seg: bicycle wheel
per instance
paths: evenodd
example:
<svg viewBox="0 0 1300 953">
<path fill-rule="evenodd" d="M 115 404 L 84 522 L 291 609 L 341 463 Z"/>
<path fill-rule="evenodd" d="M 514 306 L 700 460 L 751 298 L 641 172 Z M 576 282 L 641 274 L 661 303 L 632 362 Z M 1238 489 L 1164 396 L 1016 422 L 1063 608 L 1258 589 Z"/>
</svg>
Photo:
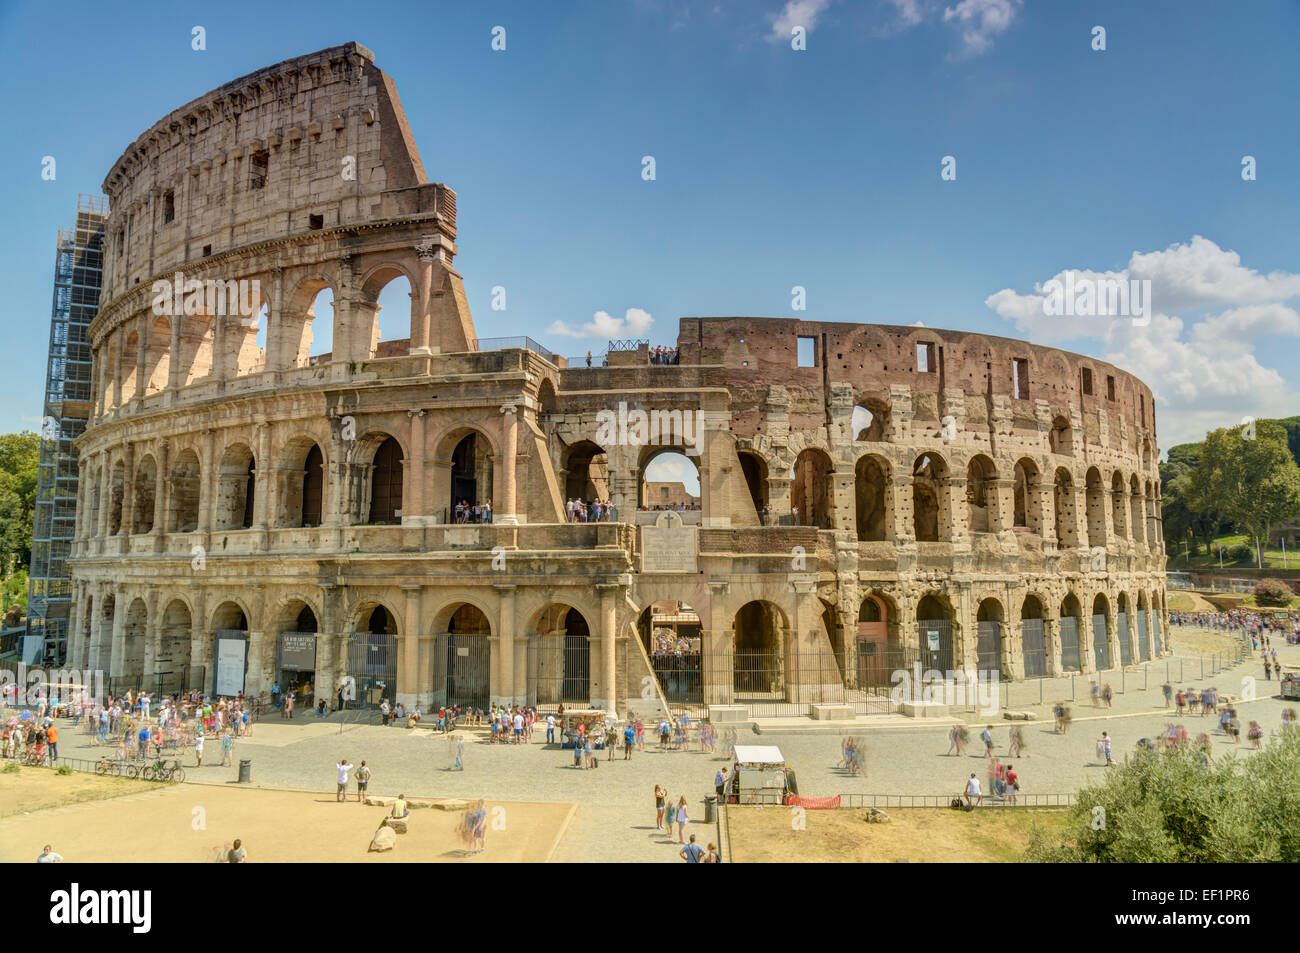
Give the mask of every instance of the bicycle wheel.
<svg viewBox="0 0 1300 953">
<path fill-rule="evenodd" d="M 133 763 L 129 763 L 124 766 L 123 771 L 128 779 L 137 779 L 140 775 L 140 770 L 139 766 Z"/>
<path fill-rule="evenodd" d="M 151 781 L 160 780 L 160 772 L 153 764 L 146 764 L 141 770 L 140 775 L 142 780 Z"/>
<path fill-rule="evenodd" d="M 169 779 L 170 780 L 177 783 L 183 783 L 185 779 L 185 774 L 184 769 L 178 766 L 171 773 Z"/>
<path fill-rule="evenodd" d="M 122 772 L 121 765 L 116 762 L 114 762 L 109 765 L 109 773 L 115 777 L 120 777 Z"/>
<path fill-rule="evenodd" d="M 95 768 L 95 772 L 97 775 L 104 776 L 108 775 L 109 771 L 109 766 L 107 763 L 100 761 Z"/>
</svg>

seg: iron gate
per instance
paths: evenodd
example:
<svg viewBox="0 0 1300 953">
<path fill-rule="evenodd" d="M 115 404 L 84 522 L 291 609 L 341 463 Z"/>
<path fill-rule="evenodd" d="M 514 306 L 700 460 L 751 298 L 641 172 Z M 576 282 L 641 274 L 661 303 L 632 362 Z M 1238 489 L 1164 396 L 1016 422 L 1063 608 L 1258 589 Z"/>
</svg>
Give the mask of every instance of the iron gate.
<svg viewBox="0 0 1300 953">
<path fill-rule="evenodd" d="M 1074 616 L 1065 616 L 1060 619 L 1061 663 L 1062 670 L 1067 672 L 1081 671 L 1079 635 L 1079 619 Z"/>
<path fill-rule="evenodd" d="M 1097 671 L 1102 671 L 1110 668 L 1109 644 L 1107 629 L 1107 620 L 1105 614 L 1094 614 L 1092 618 L 1093 642 L 1095 666 Z"/>
<path fill-rule="evenodd" d="M 490 637 L 483 634 L 450 634 L 447 639 L 446 676 L 446 704 L 450 706 L 469 706 L 486 708 L 489 704 Z"/>
<path fill-rule="evenodd" d="M 1151 624 L 1156 656 L 1158 657 L 1162 654 L 1163 650 L 1161 639 L 1160 615 L 1154 610 L 1151 611 Z"/>
<path fill-rule="evenodd" d="M 952 624 L 950 620 L 917 620 L 920 645 L 920 660 L 923 670 L 935 670 L 946 672 L 953 670 L 952 631 Z"/>
<path fill-rule="evenodd" d="M 1024 678 L 1046 677 L 1046 651 L 1044 621 L 1040 619 L 1022 619 L 1021 625 L 1022 645 L 1024 661 Z"/>
<path fill-rule="evenodd" d="M 1129 636 L 1127 614 L 1121 611 L 1117 616 L 1117 631 L 1120 649 L 1120 666 L 1128 666 L 1132 660 L 1132 650 Z"/>
<path fill-rule="evenodd" d="M 1138 643 L 1139 659 L 1145 662 L 1149 657 L 1149 648 L 1147 640 L 1148 636 L 1147 621 L 1147 614 L 1146 610 L 1139 610 L 1137 614 Z"/>
<path fill-rule="evenodd" d="M 359 707 L 378 707 L 385 698 L 393 705 L 396 695 L 398 650 L 396 636 L 384 633 L 358 632 L 350 637 L 348 647 L 348 671 L 354 682 L 355 696 L 352 704 Z"/>
<path fill-rule="evenodd" d="M 547 706 L 562 703 L 568 705 L 576 703 L 585 706 L 591 703 L 590 682 L 590 643 L 587 635 L 566 633 L 562 635 L 537 636 L 530 640 L 528 648 L 528 696 L 531 705 Z"/>
<path fill-rule="evenodd" d="M 1001 673 L 1001 623 L 994 621 L 979 621 L 977 625 L 977 671 L 983 671 Z"/>
<path fill-rule="evenodd" d="M 668 702 L 684 704 L 703 703 L 702 657 L 700 652 L 661 653 L 657 652 L 651 656 L 651 668 Z"/>
</svg>

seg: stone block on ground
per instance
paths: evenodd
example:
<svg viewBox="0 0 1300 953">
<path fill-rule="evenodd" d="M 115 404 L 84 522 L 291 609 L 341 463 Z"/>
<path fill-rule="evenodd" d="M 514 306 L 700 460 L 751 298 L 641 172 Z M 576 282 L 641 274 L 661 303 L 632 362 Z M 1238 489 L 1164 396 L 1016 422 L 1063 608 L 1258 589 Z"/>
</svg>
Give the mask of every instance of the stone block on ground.
<svg viewBox="0 0 1300 953">
<path fill-rule="evenodd" d="M 934 702 L 926 702 L 904 702 L 899 705 L 898 712 L 906 717 L 919 718 L 925 718 L 946 717 L 950 716 L 949 706 Z"/>
<path fill-rule="evenodd" d="M 1032 712 L 1013 710 L 1007 709 L 1002 712 L 1003 718 L 1007 720 L 1033 720 L 1034 716 Z"/>
<path fill-rule="evenodd" d="M 369 851 L 374 852 L 379 852 L 392 850 L 396 843 L 397 835 L 395 830 L 386 826 L 381 826 L 376 832 L 369 847 Z"/>
<path fill-rule="evenodd" d="M 749 722 L 748 707 L 741 705 L 708 705 L 708 719 L 711 724 L 735 724 Z"/>
<path fill-rule="evenodd" d="M 396 818 L 390 817 L 385 819 L 385 826 L 400 834 L 408 833 L 407 818 Z"/>
<path fill-rule="evenodd" d="M 811 703 L 810 708 L 810 714 L 813 720 L 852 720 L 856 717 L 853 706 L 841 703 Z"/>
<path fill-rule="evenodd" d="M 875 808 L 871 808 L 867 820 L 868 823 L 884 823 L 890 821 L 890 816 L 885 812 Z"/>
</svg>

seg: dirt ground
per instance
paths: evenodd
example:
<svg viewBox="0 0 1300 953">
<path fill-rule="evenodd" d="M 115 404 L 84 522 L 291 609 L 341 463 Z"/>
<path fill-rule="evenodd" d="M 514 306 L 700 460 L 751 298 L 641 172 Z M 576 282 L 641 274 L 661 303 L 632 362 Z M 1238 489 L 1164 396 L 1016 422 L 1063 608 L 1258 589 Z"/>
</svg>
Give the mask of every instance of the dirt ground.
<svg viewBox="0 0 1300 953">
<path fill-rule="evenodd" d="M 43 769 L 23 769 L 20 774 L 0 774 L 0 862 L 33 861 L 47 842 L 68 861 L 102 862 L 125 861 L 199 862 L 218 860 L 236 837 L 242 840 L 250 862 L 545 862 L 572 818 L 573 805 L 561 803 L 488 802 L 487 851 L 469 857 L 457 832 L 464 812 L 419 808 L 410 811 L 408 834 L 400 835 L 392 852 L 368 853 L 371 838 L 387 812 L 384 808 L 336 802 L 332 793 L 304 793 L 199 785 L 162 785 L 77 774 L 63 777 Z"/>
<path fill-rule="evenodd" d="M 1241 642 L 1238 637 L 1214 631 L 1173 627 L 1170 636 L 1172 646 L 1176 655 L 1194 656 L 1228 652 Z"/>
<path fill-rule="evenodd" d="M 809 810 L 803 815 L 806 829 L 795 830 L 790 807 L 733 807 L 728 809 L 733 861 L 740 863 L 796 862 L 1015 862 L 1026 848 L 1034 825 L 1052 833 L 1063 827 L 1068 812 L 1063 809 L 978 809 L 970 813 L 941 809 L 888 809 L 889 823 L 866 823 L 867 809 Z"/>
<path fill-rule="evenodd" d="M 1167 594 L 1167 608 L 1172 611 L 1188 612 L 1217 611 L 1212 603 L 1196 592 L 1185 590 L 1170 590 Z"/>
</svg>

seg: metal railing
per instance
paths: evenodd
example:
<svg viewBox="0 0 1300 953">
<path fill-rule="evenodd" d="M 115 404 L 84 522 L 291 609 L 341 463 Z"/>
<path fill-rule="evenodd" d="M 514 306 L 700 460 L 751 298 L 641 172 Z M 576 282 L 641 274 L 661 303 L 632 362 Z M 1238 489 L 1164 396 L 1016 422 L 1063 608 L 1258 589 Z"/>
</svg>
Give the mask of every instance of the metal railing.
<svg viewBox="0 0 1300 953">
<path fill-rule="evenodd" d="M 506 336 L 498 337 L 478 338 L 475 342 L 471 342 L 472 348 L 479 351 L 486 351 L 512 349 L 524 349 L 532 351 L 550 360 L 554 358 L 555 354 L 530 337 L 526 336 Z"/>
<path fill-rule="evenodd" d="M 951 808 L 951 802 L 959 795 L 851 794 L 840 794 L 841 808 Z M 1048 793 L 1044 794 L 1018 794 L 1013 805 L 1006 798 L 985 794 L 981 806 L 990 807 L 1070 807 L 1077 803 L 1077 795 L 1072 793 Z"/>
</svg>

